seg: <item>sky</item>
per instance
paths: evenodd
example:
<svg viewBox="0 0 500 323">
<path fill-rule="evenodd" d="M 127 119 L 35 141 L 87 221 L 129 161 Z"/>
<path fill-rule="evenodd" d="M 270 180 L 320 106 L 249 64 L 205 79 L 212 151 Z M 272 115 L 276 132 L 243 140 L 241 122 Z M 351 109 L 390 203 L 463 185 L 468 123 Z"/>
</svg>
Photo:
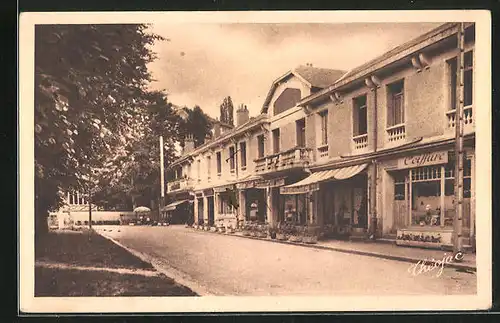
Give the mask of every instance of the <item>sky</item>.
<svg viewBox="0 0 500 323">
<path fill-rule="evenodd" d="M 158 59 L 150 64 L 149 68 L 155 81 L 150 85 L 154 89 L 165 90 L 168 95 L 169 101 L 177 105 L 192 107 L 198 105 L 211 117 L 219 117 L 219 107 L 225 96 L 231 96 L 235 109 L 240 103 L 246 104 L 252 117 L 258 115 L 273 81 L 297 66 L 309 63 L 315 67 L 350 70 L 440 25 L 440 23 L 389 23 L 313 24 L 305 23 L 283 24 L 217 24 L 213 23 L 197 24 L 153 24 L 151 31 L 167 39 L 153 46 L 153 51 L 157 53 Z"/>
</svg>

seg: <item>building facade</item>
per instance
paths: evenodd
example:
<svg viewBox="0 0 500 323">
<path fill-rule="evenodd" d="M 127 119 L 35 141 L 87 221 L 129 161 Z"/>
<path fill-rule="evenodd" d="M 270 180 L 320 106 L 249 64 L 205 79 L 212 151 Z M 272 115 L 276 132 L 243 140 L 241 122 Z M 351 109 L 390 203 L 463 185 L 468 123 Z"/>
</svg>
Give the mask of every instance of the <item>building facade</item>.
<svg viewBox="0 0 500 323">
<path fill-rule="evenodd" d="M 333 232 L 395 239 L 398 243 L 441 247 L 452 243 L 455 208 L 455 137 L 457 98 L 463 98 L 464 124 L 464 167 L 463 178 L 464 196 L 463 233 L 466 245 L 475 245 L 475 189 L 474 62 L 475 26 L 467 23 L 463 37 L 463 84 L 457 81 L 460 70 L 457 64 L 459 23 L 448 23 L 404 44 L 373 60 L 348 72 L 302 66 L 278 78 L 272 85 L 258 117 L 248 120 L 248 111 L 237 109 L 238 125 L 208 143 L 185 154 L 172 166 L 186 176 L 167 184 L 169 194 L 174 195 L 180 190 L 191 196 L 195 217 L 193 222 L 214 225 L 237 225 L 240 221 L 256 219 L 273 225 L 289 221 L 299 224 L 333 228 Z M 237 189 L 240 207 L 236 211 L 224 205 L 224 200 L 217 197 L 231 186 Z"/>
</svg>

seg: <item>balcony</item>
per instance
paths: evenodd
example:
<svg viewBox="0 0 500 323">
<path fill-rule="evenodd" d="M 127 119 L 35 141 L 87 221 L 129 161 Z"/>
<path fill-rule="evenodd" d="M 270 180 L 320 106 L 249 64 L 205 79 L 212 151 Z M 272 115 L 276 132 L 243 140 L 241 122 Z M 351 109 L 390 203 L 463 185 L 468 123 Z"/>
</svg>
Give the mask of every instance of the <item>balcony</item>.
<svg viewBox="0 0 500 323">
<path fill-rule="evenodd" d="M 307 166 L 311 160 L 310 157 L 310 149 L 301 147 L 299 148 L 295 148 L 276 154 L 271 155 L 256 159 L 255 161 L 255 170 L 256 174 L 261 174 L 273 172 L 277 172 L 294 168 L 301 168 Z"/>
<path fill-rule="evenodd" d="M 368 134 L 362 134 L 353 137 L 353 144 L 354 150 L 362 150 L 368 147 Z"/>
<path fill-rule="evenodd" d="M 406 139 L 406 133 L 405 124 L 399 124 L 386 128 L 387 134 L 387 138 L 390 143 L 396 142 L 402 140 Z"/>
<path fill-rule="evenodd" d="M 464 121 L 464 132 L 472 132 L 474 128 L 473 107 L 471 106 L 465 106 L 464 109 L 463 119 Z M 454 109 L 455 110 L 450 110 L 446 112 L 447 120 L 447 128 L 448 130 L 455 129 L 456 121 L 456 110 Z"/>
<path fill-rule="evenodd" d="M 181 178 L 168 182 L 167 185 L 167 192 L 172 193 L 170 192 L 174 192 L 188 190 L 192 189 L 194 185 L 194 180 L 190 178 Z"/>
</svg>

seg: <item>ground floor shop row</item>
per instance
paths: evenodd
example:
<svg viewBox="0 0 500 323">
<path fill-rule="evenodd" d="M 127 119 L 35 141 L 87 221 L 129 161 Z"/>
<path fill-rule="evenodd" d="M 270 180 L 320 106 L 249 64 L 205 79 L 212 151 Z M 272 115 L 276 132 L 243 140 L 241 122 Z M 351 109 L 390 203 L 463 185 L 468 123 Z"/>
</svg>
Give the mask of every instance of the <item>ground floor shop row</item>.
<svg viewBox="0 0 500 323">
<path fill-rule="evenodd" d="M 242 223 L 248 221 L 266 223 L 271 226 L 286 223 L 334 228 L 332 230 L 344 233 L 355 232 L 395 239 L 401 244 L 416 245 L 422 244 L 435 245 L 452 244 L 452 239 L 455 210 L 455 159 L 452 149 L 444 149 L 416 151 L 402 155 L 387 156 L 353 165 L 300 174 L 282 174 L 278 177 L 265 179 L 257 178 L 212 188 L 191 192 L 189 202 L 184 204 L 192 208 L 192 223 L 214 226 L 230 226 L 237 227 Z M 475 235 L 474 174 L 475 156 L 473 147 L 466 148 L 464 164 L 463 198 L 464 212 L 462 222 L 464 243 L 473 245 Z M 237 208 L 231 206 L 231 198 L 237 201 Z"/>
</svg>

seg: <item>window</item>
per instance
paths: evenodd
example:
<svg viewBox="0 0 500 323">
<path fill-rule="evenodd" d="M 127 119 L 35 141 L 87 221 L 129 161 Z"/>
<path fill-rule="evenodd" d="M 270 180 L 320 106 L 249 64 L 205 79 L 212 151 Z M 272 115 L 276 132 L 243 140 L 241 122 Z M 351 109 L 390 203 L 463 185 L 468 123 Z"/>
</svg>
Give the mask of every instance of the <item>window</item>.
<svg viewBox="0 0 500 323">
<path fill-rule="evenodd" d="M 209 180 L 211 176 L 211 156 L 207 156 L 206 158 L 207 166 L 207 176 Z"/>
<path fill-rule="evenodd" d="M 233 146 L 229 147 L 229 153 L 230 167 L 230 171 L 233 172 L 234 172 L 235 168 L 235 148 L 236 147 Z"/>
<path fill-rule="evenodd" d="M 363 135 L 367 133 L 367 99 L 366 94 L 362 96 L 358 97 L 353 100 L 354 111 L 353 120 L 353 136 L 358 136 Z"/>
<path fill-rule="evenodd" d="M 297 147 L 304 147 L 306 146 L 305 139 L 305 119 L 301 119 L 296 121 L 296 137 Z"/>
<path fill-rule="evenodd" d="M 397 200 L 405 200 L 405 178 L 407 173 L 403 171 L 401 171 L 394 174 L 394 181 L 395 185 L 394 190 L 394 199 Z"/>
<path fill-rule="evenodd" d="M 222 171 L 222 165 L 221 156 L 221 152 L 217 152 L 216 154 L 217 162 L 217 174 L 220 175 Z"/>
<path fill-rule="evenodd" d="M 388 85 L 388 91 L 387 122 L 387 126 L 390 127 L 402 124 L 405 122 L 404 109 L 404 81 L 402 80 Z"/>
<path fill-rule="evenodd" d="M 450 91 L 450 96 L 449 101 L 450 103 L 449 110 L 455 110 L 456 108 L 457 84 L 457 60 L 458 59 L 454 58 L 447 62 L 450 77 L 449 81 Z"/>
<path fill-rule="evenodd" d="M 246 168 L 247 159 L 246 154 L 246 142 L 241 142 L 240 144 L 240 148 L 241 164 L 241 168 L 244 169 Z"/>
<path fill-rule="evenodd" d="M 328 112 L 326 111 L 319 113 L 320 118 L 321 130 L 321 140 L 320 138 L 321 145 L 327 145 L 328 143 Z"/>
<path fill-rule="evenodd" d="M 469 51 L 464 54 L 464 106 L 469 106 L 473 104 L 473 51 Z"/>
<path fill-rule="evenodd" d="M 187 177 L 190 178 L 191 178 L 192 173 L 191 172 L 191 164 L 188 164 L 187 167 Z"/>
<path fill-rule="evenodd" d="M 264 135 L 260 135 L 257 137 L 258 147 L 258 158 L 260 158 L 264 157 Z"/>
<path fill-rule="evenodd" d="M 273 153 L 279 153 L 280 149 L 280 129 L 278 128 L 279 129 L 275 129 L 272 131 L 273 139 Z"/>
</svg>

